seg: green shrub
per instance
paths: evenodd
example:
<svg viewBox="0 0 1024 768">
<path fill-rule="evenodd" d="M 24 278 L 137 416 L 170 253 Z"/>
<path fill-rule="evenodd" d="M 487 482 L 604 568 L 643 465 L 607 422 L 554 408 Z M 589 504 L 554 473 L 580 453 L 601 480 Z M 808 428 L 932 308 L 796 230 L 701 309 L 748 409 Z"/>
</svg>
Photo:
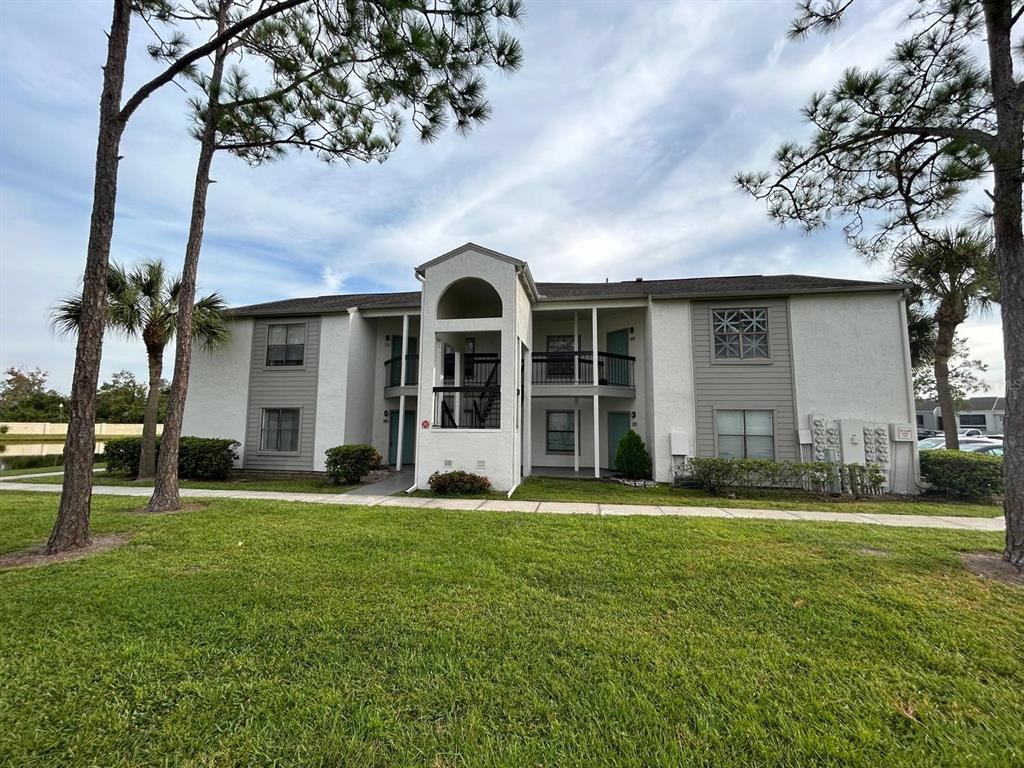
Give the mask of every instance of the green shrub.
<svg viewBox="0 0 1024 768">
<path fill-rule="evenodd" d="M 182 479 L 211 480 L 223 480 L 237 459 L 236 448 L 240 445 L 237 441 L 229 439 L 184 436 L 179 440 L 178 477 Z M 103 458 L 106 462 L 106 471 L 110 473 L 117 472 L 137 476 L 141 451 L 141 437 L 123 437 L 109 440 L 105 442 Z M 159 456 L 160 438 L 157 438 L 157 453 Z"/>
<path fill-rule="evenodd" d="M 1003 493 L 1002 461 L 1001 457 L 962 451 L 941 449 L 920 451 L 920 466 L 922 478 L 935 489 L 951 497 L 970 499 L 984 499 Z"/>
<path fill-rule="evenodd" d="M 762 459 L 742 459 L 711 457 L 695 457 L 687 460 L 685 467 L 685 478 L 695 482 L 711 494 L 717 495 L 730 487 L 759 488 L 803 489 L 819 494 L 829 493 L 838 482 L 838 472 L 834 464 L 827 462 L 791 462 Z"/>
<path fill-rule="evenodd" d="M 4 435 L 8 433 L 9 431 L 9 425 L 7 424 L 0 424 L 0 435 Z"/>
<path fill-rule="evenodd" d="M 843 491 L 849 493 L 856 500 L 868 495 L 876 495 L 882 492 L 886 483 L 886 477 L 877 464 L 866 465 L 851 463 L 842 466 L 842 481 Z"/>
<path fill-rule="evenodd" d="M 630 430 L 620 439 L 615 458 L 615 468 L 630 479 L 645 479 L 651 476 L 652 463 L 650 455 L 646 448 L 642 439 L 635 431 Z"/>
<path fill-rule="evenodd" d="M 325 469 L 330 482 L 336 484 L 355 484 L 372 471 L 380 468 L 384 457 L 372 446 L 364 444 L 350 444 L 331 448 L 326 451 L 326 460 Z"/>
<path fill-rule="evenodd" d="M 490 479 L 484 476 L 460 470 L 445 472 L 433 472 L 428 481 L 431 490 L 440 494 L 455 495 L 474 494 L 487 492 L 491 487 Z"/>
</svg>

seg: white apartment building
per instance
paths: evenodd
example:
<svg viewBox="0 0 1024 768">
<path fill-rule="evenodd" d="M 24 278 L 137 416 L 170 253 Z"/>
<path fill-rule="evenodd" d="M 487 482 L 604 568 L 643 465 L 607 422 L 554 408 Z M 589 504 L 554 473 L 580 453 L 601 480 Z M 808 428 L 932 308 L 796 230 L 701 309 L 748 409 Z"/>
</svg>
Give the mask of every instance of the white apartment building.
<svg viewBox="0 0 1024 768">
<path fill-rule="evenodd" d="M 210 354 L 196 347 L 183 434 L 233 438 L 241 443 L 239 467 L 256 470 L 323 471 L 326 448 L 349 443 L 372 443 L 396 469 L 413 469 L 410 485 L 425 487 L 432 472 L 460 469 L 487 475 L 496 489 L 510 492 L 529 474 L 555 471 L 596 477 L 613 469 L 619 439 L 630 429 L 640 434 L 652 455 L 655 479 L 668 482 L 688 456 L 716 456 L 878 463 L 895 492 L 913 493 L 918 488 L 915 415 L 902 285 L 795 275 L 721 277 L 593 283 L 536 283 L 526 262 L 470 243 L 418 266 L 419 292 L 319 296 L 258 304 L 232 309 L 231 342 Z"/>
</svg>

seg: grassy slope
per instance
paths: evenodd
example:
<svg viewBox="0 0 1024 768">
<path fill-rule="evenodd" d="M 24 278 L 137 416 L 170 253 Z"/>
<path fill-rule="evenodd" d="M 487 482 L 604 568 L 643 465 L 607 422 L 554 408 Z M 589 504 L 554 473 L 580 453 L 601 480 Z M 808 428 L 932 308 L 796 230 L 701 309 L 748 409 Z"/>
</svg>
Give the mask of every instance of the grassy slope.
<svg viewBox="0 0 1024 768">
<path fill-rule="evenodd" d="M 135 539 L 123 549 L 82 561 L 0 574 L 0 763 L 23 765 L 83 764 L 266 765 L 581 765 L 1019 765 L 1024 758 L 1024 611 L 1019 591 L 966 574 L 955 549 L 999 549 L 1000 535 L 836 525 L 653 518 L 626 519 L 369 509 L 218 500 L 202 512 L 149 518 L 121 514 L 137 500 L 96 498 L 95 525 L 101 531 L 136 529 Z M 0 508 L 0 550 L 44 539 L 52 522 L 56 498 L 7 492 Z M 888 557 L 861 553 L 862 546 L 890 551 Z"/>
</svg>

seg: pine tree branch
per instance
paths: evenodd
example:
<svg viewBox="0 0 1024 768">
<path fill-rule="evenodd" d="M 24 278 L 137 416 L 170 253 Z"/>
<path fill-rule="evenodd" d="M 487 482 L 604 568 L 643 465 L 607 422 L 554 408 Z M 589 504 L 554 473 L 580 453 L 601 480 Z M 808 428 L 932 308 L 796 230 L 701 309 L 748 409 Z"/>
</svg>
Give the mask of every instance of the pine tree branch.
<svg viewBox="0 0 1024 768">
<path fill-rule="evenodd" d="M 117 116 L 123 125 L 140 105 L 155 91 L 181 74 L 197 61 L 215 51 L 230 40 L 263 20 L 283 11 L 302 5 L 311 0 L 281 0 L 275 4 L 267 6 L 229 26 L 209 41 L 183 56 L 159 75 L 140 87 L 125 104 Z"/>
</svg>

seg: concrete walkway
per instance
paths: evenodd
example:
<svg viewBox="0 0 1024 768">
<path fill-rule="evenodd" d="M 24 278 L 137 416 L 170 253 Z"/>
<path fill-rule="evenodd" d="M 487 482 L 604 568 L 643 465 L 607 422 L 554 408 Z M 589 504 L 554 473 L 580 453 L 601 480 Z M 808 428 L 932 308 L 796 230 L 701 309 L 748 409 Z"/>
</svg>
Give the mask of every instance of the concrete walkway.
<svg viewBox="0 0 1024 768">
<path fill-rule="evenodd" d="M 414 484 L 414 471 L 410 469 L 405 469 L 385 479 L 371 483 L 360 484 L 342 495 L 365 496 L 388 496 L 406 491 Z"/>
<path fill-rule="evenodd" d="M 1004 531 L 1004 519 L 1000 517 L 986 518 L 880 514 L 703 507 L 627 505 L 611 504 L 436 498 L 410 496 L 400 497 L 387 495 L 331 494 L 201 489 L 180 489 L 180 496 L 191 498 L 218 498 L 286 501 L 321 504 L 510 512 L 615 516 L 663 516 L 800 521 L 824 521 L 912 528 L 932 528 L 995 532 Z M 152 489 L 141 487 L 119 486 L 94 486 L 93 493 L 97 495 L 148 497 Z M 5 482 L 0 478 L 0 490 L 60 493 L 60 485 Z"/>
</svg>

